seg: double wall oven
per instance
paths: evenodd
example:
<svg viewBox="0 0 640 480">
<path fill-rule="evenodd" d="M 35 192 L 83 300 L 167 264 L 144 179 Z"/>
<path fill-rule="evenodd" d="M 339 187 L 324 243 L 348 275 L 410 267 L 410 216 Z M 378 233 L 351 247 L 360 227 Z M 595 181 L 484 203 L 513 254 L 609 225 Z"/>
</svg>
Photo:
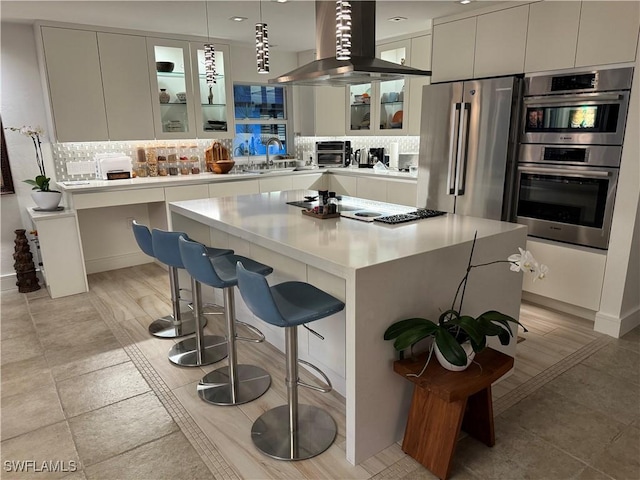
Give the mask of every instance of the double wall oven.
<svg viewBox="0 0 640 480">
<path fill-rule="evenodd" d="M 524 106 L 520 138 L 515 205 L 516 221 L 529 227 L 528 235 L 603 249 L 608 247 L 633 71 L 632 67 L 616 69 L 529 77 L 525 78 Z"/>
</svg>

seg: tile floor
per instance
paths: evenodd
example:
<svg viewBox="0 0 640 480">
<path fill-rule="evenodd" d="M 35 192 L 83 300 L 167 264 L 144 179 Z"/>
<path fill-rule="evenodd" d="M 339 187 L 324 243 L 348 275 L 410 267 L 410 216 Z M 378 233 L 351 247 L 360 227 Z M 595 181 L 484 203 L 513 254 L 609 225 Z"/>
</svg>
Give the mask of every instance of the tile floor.
<svg viewBox="0 0 640 480">
<path fill-rule="evenodd" d="M 165 357 L 172 341 L 150 338 L 145 327 L 155 318 L 169 313 L 167 272 L 152 264 L 90 275 L 90 293 L 52 300 L 43 289 L 34 293 L 1 292 L 1 478 L 137 479 L 276 478 L 433 479 L 433 475 L 394 445 L 355 468 L 344 460 L 344 401 L 337 395 L 301 391 L 302 400 L 330 409 L 340 428 L 336 442 L 328 451 L 311 460 L 290 463 L 274 461 L 259 454 L 251 444 L 250 424 L 265 410 L 285 402 L 283 356 L 269 345 L 239 344 L 239 357 L 265 365 L 275 379 L 270 390 L 261 398 L 244 406 L 220 408 L 202 403 L 194 392 L 199 377 L 217 367 L 185 369 L 172 366 Z M 520 320 L 530 328 L 518 346 L 515 372 L 493 388 L 497 444 L 491 449 L 463 434 L 457 448 L 451 479 L 640 479 L 640 329 L 636 329 L 619 340 L 596 334 L 589 322 L 524 303 Z M 209 322 L 208 333 L 222 333 L 215 320 Z"/>
</svg>

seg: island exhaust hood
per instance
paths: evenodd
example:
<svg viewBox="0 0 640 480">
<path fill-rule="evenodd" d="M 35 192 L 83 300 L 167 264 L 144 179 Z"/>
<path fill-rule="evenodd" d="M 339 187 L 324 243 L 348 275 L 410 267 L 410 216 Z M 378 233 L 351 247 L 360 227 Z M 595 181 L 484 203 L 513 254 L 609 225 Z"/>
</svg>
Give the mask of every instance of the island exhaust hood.
<svg viewBox="0 0 640 480">
<path fill-rule="evenodd" d="M 322 86 L 326 85 L 341 86 L 346 85 L 368 83 L 374 80 L 395 80 L 410 76 L 431 76 L 431 71 L 421 70 L 375 58 L 375 35 L 376 1 L 352 1 L 351 60 L 336 60 L 336 1 L 316 0 L 316 38 L 317 60 L 269 81 L 273 84 L 316 85 Z"/>
</svg>

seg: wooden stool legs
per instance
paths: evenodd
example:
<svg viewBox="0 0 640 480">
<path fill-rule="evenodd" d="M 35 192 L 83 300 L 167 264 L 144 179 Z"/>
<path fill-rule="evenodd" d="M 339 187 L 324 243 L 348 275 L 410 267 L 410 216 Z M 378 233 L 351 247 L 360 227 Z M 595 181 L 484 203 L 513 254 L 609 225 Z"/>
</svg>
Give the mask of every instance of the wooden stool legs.
<svg viewBox="0 0 640 480">
<path fill-rule="evenodd" d="M 418 461 L 441 479 L 446 479 L 449 475 L 458 437 L 461 427 L 472 436 L 489 446 L 493 446 L 495 442 L 493 415 L 490 386 L 467 398 L 452 402 L 448 402 L 434 394 L 416 385 L 414 391 L 406 429 L 402 446 L 402 450 Z"/>
</svg>

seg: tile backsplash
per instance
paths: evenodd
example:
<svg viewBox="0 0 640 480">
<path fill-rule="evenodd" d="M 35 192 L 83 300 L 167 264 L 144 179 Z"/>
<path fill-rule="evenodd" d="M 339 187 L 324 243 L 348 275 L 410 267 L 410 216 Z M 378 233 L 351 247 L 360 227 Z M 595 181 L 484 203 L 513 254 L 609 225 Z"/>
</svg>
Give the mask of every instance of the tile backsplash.
<svg viewBox="0 0 640 480">
<path fill-rule="evenodd" d="M 136 149 L 141 146 L 157 147 L 166 146 L 197 145 L 200 153 L 204 159 L 204 149 L 211 145 L 213 139 L 193 139 L 178 141 L 151 141 L 147 142 L 133 141 L 58 143 L 51 144 L 56 177 L 58 181 L 88 180 L 95 179 L 95 173 L 89 173 L 73 175 L 68 173 L 67 164 L 73 162 L 80 162 L 93 161 L 95 155 L 99 153 L 122 153 L 130 157 L 135 163 L 136 155 Z M 313 154 L 316 141 L 337 140 L 350 140 L 353 149 L 379 147 L 389 150 L 391 143 L 398 142 L 400 153 L 417 153 L 419 148 L 419 136 L 362 136 L 352 137 L 344 136 L 342 137 L 295 137 L 294 142 L 295 147 L 290 153 L 300 159 L 309 160 L 308 156 Z M 221 139 L 220 142 L 231 151 L 232 145 L 232 139 Z"/>
</svg>

